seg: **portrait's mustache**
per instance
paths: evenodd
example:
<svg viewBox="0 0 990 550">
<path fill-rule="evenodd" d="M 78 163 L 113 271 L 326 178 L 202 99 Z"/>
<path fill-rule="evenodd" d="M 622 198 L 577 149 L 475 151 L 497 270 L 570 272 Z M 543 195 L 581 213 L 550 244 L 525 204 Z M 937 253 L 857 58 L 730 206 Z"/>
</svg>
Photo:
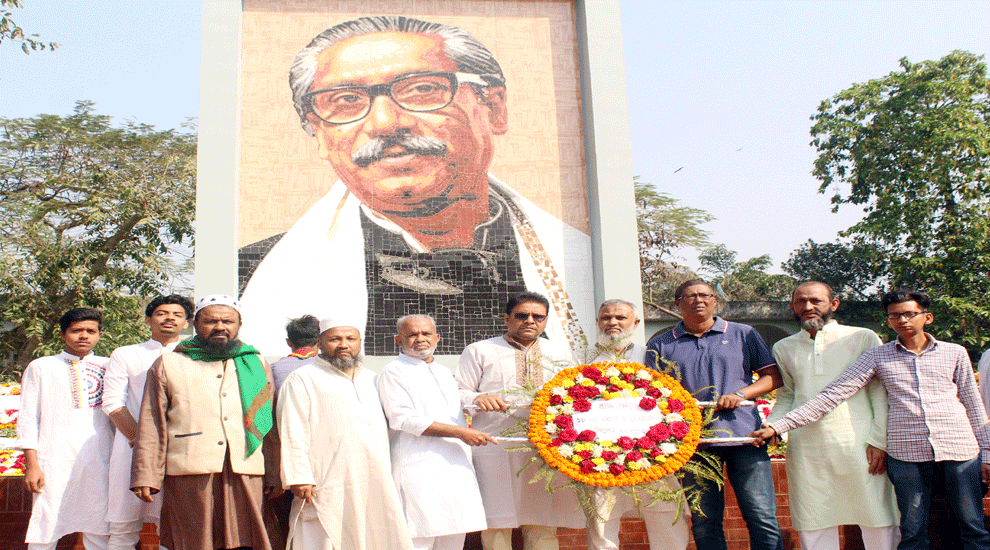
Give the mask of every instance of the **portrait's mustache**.
<svg viewBox="0 0 990 550">
<path fill-rule="evenodd" d="M 396 146 L 403 148 L 403 154 L 409 153 L 427 156 L 445 156 L 447 151 L 447 145 L 438 139 L 413 135 L 408 133 L 401 133 L 397 135 L 384 136 L 373 139 L 353 153 L 352 160 L 356 165 L 363 168 L 385 157 L 385 151 Z"/>
</svg>

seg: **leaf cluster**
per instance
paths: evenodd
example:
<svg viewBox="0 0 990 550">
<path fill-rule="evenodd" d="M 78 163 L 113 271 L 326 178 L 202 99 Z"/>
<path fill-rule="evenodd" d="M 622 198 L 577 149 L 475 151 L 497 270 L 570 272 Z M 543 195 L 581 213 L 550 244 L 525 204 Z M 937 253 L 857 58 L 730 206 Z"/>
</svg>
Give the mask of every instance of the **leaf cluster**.
<svg viewBox="0 0 990 550">
<path fill-rule="evenodd" d="M 990 85 L 984 57 L 956 50 L 939 60 L 911 63 L 906 57 L 900 61 L 900 70 L 866 83 L 856 84 L 820 104 L 811 132 L 818 154 L 813 173 L 820 181 L 820 193 L 831 192 L 835 210 L 844 203 L 863 207 L 866 217 L 843 233 L 856 246 L 873 247 L 889 264 L 890 286 L 927 289 L 936 303 L 935 335 L 978 348 L 990 341 L 990 295 L 986 286 L 990 270 Z"/>
<path fill-rule="evenodd" d="M 38 34 L 26 35 L 22 28 L 15 23 L 12 18 L 13 13 L 7 10 L 13 8 L 23 9 L 23 2 L 20 0 L 0 0 L 0 35 L 0 44 L 5 40 L 10 41 L 20 41 L 21 48 L 26 55 L 33 50 L 43 50 L 47 49 L 52 50 L 58 48 L 59 44 L 52 42 L 44 42 L 40 40 Z"/>
<path fill-rule="evenodd" d="M 888 268 L 889 262 L 876 247 L 860 244 L 850 244 L 839 241 L 831 243 L 817 243 L 810 239 L 791 254 L 788 260 L 780 264 L 783 271 L 801 281 L 819 281 L 829 285 L 835 292 L 837 296 L 845 300 L 878 300 Z"/>
<path fill-rule="evenodd" d="M 0 233 L 0 311 L 9 325 L 0 335 L 0 344 L 6 357 L 23 366 L 39 353 L 57 350 L 61 343 L 54 339 L 56 320 L 66 308 L 86 306 L 104 309 L 108 319 L 109 338 L 98 349 L 111 349 L 110 344 L 140 340 L 144 332 L 134 332 L 141 299 L 158 294 L 172 283 L 176 253 L 192 245 L 195 204 L 195 134 L 161 130 L 131 121 L 115 127 L 109 117 L 95 114 L 92 103 L 80 101 L 71 116 L 43 115 L 21 119 L 0 119 L 0 214 L 4 221 Z"/>
<path fill-rule="evenodd" d="M 715 219 L 712 215 L 701 209 L 681 205 L 679 201 L 666 193 L 658 191 L 653 184 L 641 181 L 637 175 L 634 181 L 641 274 L 644 301 L 655 305 L 681 282 L 695 276 L 691 271 L 678 263 L 677 251 L 683 248 L 703 248 L 710 245 L 709 232 L 699 226 Z"/>
<path fill-rule="evenodd" d="M 710 276 L 709 283 L 721 294 L 720 298 L 730 301 L 763 301 L 788 299 L 796 282 L 794 278 L 788 275 L 772 274 L 765 272 L 772 264 L 770 256 L 766 254 L 743 261 L 737 261 L 737 252 L 729 250 L 723 243 L 703 250 L 699 257 L 701 266 L 700 271 Z"/>
</svg>

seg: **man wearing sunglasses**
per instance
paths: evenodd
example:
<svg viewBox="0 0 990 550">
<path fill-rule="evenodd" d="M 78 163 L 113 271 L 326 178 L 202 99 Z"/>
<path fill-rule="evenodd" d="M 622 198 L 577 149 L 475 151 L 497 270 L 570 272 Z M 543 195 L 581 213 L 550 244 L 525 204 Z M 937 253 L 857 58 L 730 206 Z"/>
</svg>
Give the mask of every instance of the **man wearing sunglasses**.
<svg viewBox="0 0 990 550">
<path fill-rule="evenodd" d="M 391 355 L 394 318 L 413 313 L 428 313 L 439 319 L 456 318 L 461 323 L 442 323 L 438 354 L 456 354 L 476 338 L 500 335 L 500 320 L 485 313 L 526 288 L 539 289 L 553 298 L 547 330 L 553 339 L 568 338 L 574 345 L 583 340 L 578 318 L 592 319 L 593 293 L 591 278 L 573 275 L 591 272 L 589 236 L 548 214 L 487 172 L 494 156 L 494 138 L 509 131 L 505 75 L 490 51 L 462 29 L 398 16 L 376 16 L 345 22 L 324 31 L 299 53 L 290 73 L 290 86 L 303 129 L 315 138 L 320 158 L 326 160 L 339 180 L 289 232 L 241 249 L 242 302 L 246 317 L 276 320 L 314 310 L 342 309 L 360 314 L 368 355 Z M 282 348 L 274 326 L 258 326 L 250 337 L 271 354 Z"/>
<path fill-rule="evenodd" d="M 990 549 L 990 537 L 984 525 L 982 482 L 990 482 L 990 426 L 980 399 L 968 353 L 961 345 L 937 340 L 924 329 L 935 320 L 929 311 L 930 299 L 925 292 L 898 290 L 886 293 L 881 301 L 888 325 L 899 335 L 896 340 L 869 350 L 835 380 L 803 405 L 766 427 L 751 434 L 758 445 L 775 436 L 817 421 L 875 378 L 882 382 L 888 395 L 887 448 L 887 474 L 893 486 L 900 515 L 901 549 L 929 549 L 928 523 L 933 480 L 937 471 L 943 476 L 947 500 L 955 514 L 964 550 Z"/>
<path fill-rule="evenodd" d="M 568 346 L 541 338 L 548 321 L 549 301 L 540 294 L 525 291 L 508 300 L 504 313 L 505 334 L 471 344 L 461 354 L 456 376 L 462 404 L 477 411 L 473 416 L 472 427 L 496 437 L 528 416 L 531 401 L 523 396 L 522 388 L 539 388 L 559 370 L 574 366 L 574 358 Z M 585 516 L 580 510 L 573 491 L 546 492 L 543 483 L 528 483 L 537 469 L 530 464 L 534 451 L 506 451 L 503 444 L 473 448 L 473 460 L 485 509 L 488 529 L 481 533 L 484 550 L 511 550 L 512 528 L 521 527 L 526 550 L 557 550 L 556 527 L 581 528 L 585 527 Z M 556 486 L 567 481 L 562 478 L 554 480 Z"/>
</svg>

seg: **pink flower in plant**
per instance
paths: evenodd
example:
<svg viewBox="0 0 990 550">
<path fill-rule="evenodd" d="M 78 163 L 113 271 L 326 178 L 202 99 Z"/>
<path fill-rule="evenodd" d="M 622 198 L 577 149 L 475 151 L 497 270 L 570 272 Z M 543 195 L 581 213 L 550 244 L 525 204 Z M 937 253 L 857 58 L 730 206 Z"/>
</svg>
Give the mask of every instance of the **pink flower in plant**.
<svg viewBox="0 0 990 550">
<path fill-rule="evenodd" d="M 554 439 L 550 441 L 550 446 L 554 447 L 558 447 L 564 442 L 562 441 L 561 441 L 559 437 Z"/>
<path fill-rule="evenodd" d="M 592 458 L 592 452 L 590 451 L 584 450 L 586 451 L 579 451 L 575 454 L 577 454 L 583 459 L 584 459 L 588 460 Z"/>
<path fill-rule="evenodd" d="M 598 387 L 594 386 L 586 386 L 586 398 L 593 398 L 599 396 L 600 394 Z"/>
<path fill-rule="evenodd" d="M 620 464 L 613 464 L 609 465 L 609 467 L 610 472 L 614 475 L 618 475 L 624 472 L 625 470 L 625 466 Z"/>
<path fill-rule="evenodd" d="M 639 407 L 644 410 L 647 411 L 653 410 L 656 407 L 657 403 L 656 399 L 649 397 L 643 397 L 639 403 Z"/>
<path fill-rule="evenodd" d="M 558 427 L 564 429 L 573 427 L 573 421 L 571 417 L 564 415 L 560 415 L 555 418 L 554 422 Z"/>
<path fill-rule="evenodd" d="M 563 399 L 561 396 L 557 395 L 551 395 L 549 400 L 549 404 L 554 406 L 559 405 L 563 403 Z"/>
<path fill-rule="evenodd" d="M 610 450 L 604 450 L 602 453 L 602 458 L 607 461 L 611 461 L 616 459 L 618 454 L 614 451 Z"/>
<path fill-rule="evenodd" d="M 660 458 L 664 455 L 660 449 L 654 449 L 650 454 L 651 458 L 655 460 Z"/>
<path fill-rule="evenodd" d="M 633 381 L 633 386 L 638 389 L 641 388 L 645 388 L 649 387 L 649 383 L 647 380 L 635 379 L 637 380 Z"/>
<path fill-rule="evenodd" d="M 685 406 L 683 402 L 677 399 L 669 399 L 667 402 L 669 410 L 673 413 L 676 413 L 684 410 Z"/>
<path fill-rule="evenodd" d="M 650 387 L 646 390 L 647 395 L 655 399 L 657 399 L 661 396 L 661 392 L 658 388 Z"/>
<path fill-rule="evenodd" d="M 559 439 L 565 442 L 572 442 L 576 440 L 578 436 L 577 431 L 572 428 L 565 428 L 559 435 Z"/>
<path fill-rule="evenodd" d="M 670 427 L 671 432 L 676 438 L 680 439 L 686 436 L 690 431 L 688 424 L 684 422 L 673 422 Z"/>
<path fill-rule="evenodd" d="M 590 442 L 595 440 L 597 435 L 594 431 L 590 430 L 582 430 L 578 436 L 578 440 L 585 442 Z"/>
<path fill-rule="evenodd" d="M 590 460 L 585 460 L 581 462 L 581 473 L 588 474 L 594 472 L 595 464 Z"/>
<path fill-rule="evenodd" d="M 574 402 L 573 407 L 576 412 L 586 412 L 590 410 L 591 406 L 590 402 L 586 399 L 579 399 Z"/>
<path fill-rule="evenodd" d="M 618 446 L 624 450 L 628 450 L 633 448 L 635 446 L 635 442 L 631 438 L 627 436 L 623 436 L 618 438 L 616 442 Z"/>
<path fill-rule="evenodd" d="M 634 462 L 640 460 L 643 456 L 640 451 L 633 450 L 627 453 L 625 459 L 630 462 Z"/>
</svg>

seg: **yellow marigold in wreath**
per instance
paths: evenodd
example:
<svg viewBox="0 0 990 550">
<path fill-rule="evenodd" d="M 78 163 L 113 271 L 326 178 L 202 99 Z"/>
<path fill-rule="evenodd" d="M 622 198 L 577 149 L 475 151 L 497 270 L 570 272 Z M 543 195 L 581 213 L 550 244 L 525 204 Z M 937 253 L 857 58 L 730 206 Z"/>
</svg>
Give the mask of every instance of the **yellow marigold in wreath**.
<svg viewBox="0 0 990 550">
<path fill-rule="evenodd" d="M 595 486 L 624 486 L 650 482 L 677 471 L 693 456 L 699 441 L 703 422 L 701 413 L 693 397 L 673 378 L 636 363 L 597 363 L 563 370 L 539 390 L 530 413 L 528 436 L 546 463 L 576 481 Z M 576 431 L 572 416 L 564 411 L 565 404 L 577 411 L 587 411 L 592 401 L 614 399 L 621 397 L 640 397 L 639 407 L 647 411 L 658 408 L 662 418 L 640 437 L 621 437 L 616 440 L 599 440 L 594 430 Z M 677 412 L 682 419 L 670 420 L 662 417 Z M 583 379 L 579 385 L 575 381 L 579 375 Z M 565 395 L 558 387 L 567 390 Z"/>
</svg>

